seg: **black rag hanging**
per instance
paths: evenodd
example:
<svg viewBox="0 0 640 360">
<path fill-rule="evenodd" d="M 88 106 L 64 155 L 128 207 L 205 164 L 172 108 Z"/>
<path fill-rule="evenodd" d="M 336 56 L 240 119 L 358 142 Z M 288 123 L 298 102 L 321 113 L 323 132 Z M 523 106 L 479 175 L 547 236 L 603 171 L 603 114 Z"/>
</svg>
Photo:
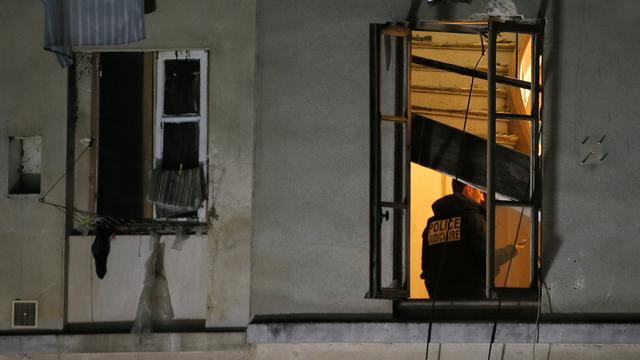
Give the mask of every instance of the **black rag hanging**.
<svg viewBox="0 0 640 360">
<path fill-rule="evenodd" d="M 96 235 L 91 247 L 91 252 L 94 258 L 95 262 L 96 274 L 99 279 L 103 279 L 106 274 L 107 270 L 107 260 L 110 250 L 110 240 L 112 232 L 110 229 L 102 228 L 100 227 L 96 229 Z"/>
</svg>

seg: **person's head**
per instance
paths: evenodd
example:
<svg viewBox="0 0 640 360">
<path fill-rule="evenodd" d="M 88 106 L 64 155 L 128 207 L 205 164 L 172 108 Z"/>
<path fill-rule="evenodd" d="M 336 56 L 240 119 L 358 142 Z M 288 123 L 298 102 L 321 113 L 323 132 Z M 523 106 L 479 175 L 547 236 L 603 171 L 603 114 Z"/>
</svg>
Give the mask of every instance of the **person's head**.
<svg viewBox="0 0 640 360">
<path fill-rule="evenodd" d="M 484 203 L 484 194 L 480 190 L 456 180 L 457 179 L 452 179 L 452 189 L 455 194 L 459 194 L 468 198 L 479 204 Z"/>
</svg>

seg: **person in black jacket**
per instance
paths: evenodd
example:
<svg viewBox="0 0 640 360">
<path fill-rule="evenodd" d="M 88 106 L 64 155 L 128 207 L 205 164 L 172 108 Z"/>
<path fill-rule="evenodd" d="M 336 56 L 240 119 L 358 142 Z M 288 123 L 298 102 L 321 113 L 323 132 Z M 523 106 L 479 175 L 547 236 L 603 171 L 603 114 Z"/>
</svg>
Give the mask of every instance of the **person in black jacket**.
<svg viewBox="0 0 640 360">
<path fill-rule="evenodd" d="M 434 216 L 429 219 L 422 235 L 423 240 L 422 257 L 422 272 L 421 277 L 425 282 L 430 298 L 445 298 L 478 299 L 485 298 L 486 211 L 484 205 L 484 194 L 479 190 L 455 180 L 452 181 L 453 194 L 447 195 L 432 204 Z M 512 258 L 523 245 L 515 247 L 510 245 L 508 249 L 499 249 L 496 253 L 496 267 Z"/>
</svg>

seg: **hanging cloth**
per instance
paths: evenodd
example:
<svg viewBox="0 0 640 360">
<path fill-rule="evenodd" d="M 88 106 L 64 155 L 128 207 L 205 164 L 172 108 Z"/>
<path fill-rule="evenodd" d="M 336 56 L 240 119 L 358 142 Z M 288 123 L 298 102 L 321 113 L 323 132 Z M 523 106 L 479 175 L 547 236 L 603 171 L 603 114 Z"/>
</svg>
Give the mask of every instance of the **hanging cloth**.
<svg viewBox="0 0 640 360">
<path fill-rule="evenodd" d="M 126 44 L 143 40 L 145 36 L 144 14 L 145 10 L 145 0 L 42 0 L 45 8 L 45 33 L 44 48 L 56 54 L 60 63 L 64 67 L 71 65 L 73 61 L 72 53 L 74 48 L 84 46 L 105 46 Z"/>
<path fill-rule="evenodd" d="M 110 243 L 113 230 L 101 227 L 96 228 L 96 235 L 91 247 L 91 253 L 94 258 L 96 274 L 99 279 L 103 279 L 107 272 L 107 262 L 108 256 L 110 252 Z"/>
<path fill-rule="evenodd" d="M 169 291 L 166 273 L 164 267 L 164 252 L 165 244 L 160 241 L 160 237 L 156 232 L 151 232 L 150 241 L 150 246 L 151 252 L 146 262 L 144 279 L 133 326 L 130 332 L 139 334 L 152 332 L 154 326 L 162 326 L 167 324 L 174 318 L 174 314 Z"/>
</svg>

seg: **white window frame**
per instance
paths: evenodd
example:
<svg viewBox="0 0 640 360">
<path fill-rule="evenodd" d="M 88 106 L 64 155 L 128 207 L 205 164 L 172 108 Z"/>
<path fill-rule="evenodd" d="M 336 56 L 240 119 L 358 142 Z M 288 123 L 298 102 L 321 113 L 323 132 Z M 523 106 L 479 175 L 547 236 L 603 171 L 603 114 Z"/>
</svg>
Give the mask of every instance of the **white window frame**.
<svg viewBox="0 0 640 360">
<path fill-rule="evenodd" d="M 207 158 L 208 92 L 207 94 L 208 64 L 208 52 L 205 50 L 175 50 L 173 51 L 162 51 L 157 53 L 156 66 L 156 94 L 154 128 L 154 170 L 160 164 L 162 157 L 164 134 L 163 135 L 164 123 L 173 123 L 196 122 L 199 124 L 199 133 L 198 160 L 201 165 L 206 163 Z M 164 115 L 165 60 L 193 60 L 198 59 L 200 63 L 200 115 L 194 115 L 182 116 Z M 206 214 L 207 200 L 206 198 L 198 212 L 198 220 L 205 221 Z M 205 168 L 204 181 L 206 182 L 208 175 Z M 158 217 L 154 206 L 154 218 Z"/>
</svg>

